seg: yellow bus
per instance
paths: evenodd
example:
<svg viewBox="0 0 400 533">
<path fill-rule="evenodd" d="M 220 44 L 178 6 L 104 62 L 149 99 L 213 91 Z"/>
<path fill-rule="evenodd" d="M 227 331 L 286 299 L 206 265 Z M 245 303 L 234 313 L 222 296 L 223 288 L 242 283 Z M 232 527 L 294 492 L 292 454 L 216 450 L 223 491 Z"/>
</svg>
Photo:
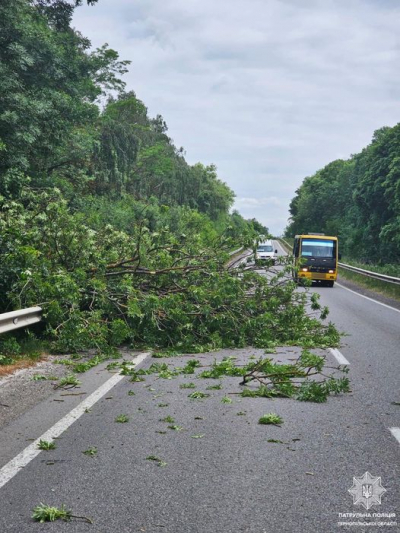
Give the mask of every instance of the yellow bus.
<svg viewBox="0 0 400 533">
<path fill-rule="evenodd" d="M 295 265 L 294 270 L 294 278 L 298 281 L 305 279 L 309 279 L 330 287 L 334 287 L 334 282 L 337 278 L 339 256 L 338 247 L 338 239 L 334 236 L 325 236 L 324 234 L 310 233 L 312 234 L 296 235 L 294 239 L 293 252 Z"/>
</svg>

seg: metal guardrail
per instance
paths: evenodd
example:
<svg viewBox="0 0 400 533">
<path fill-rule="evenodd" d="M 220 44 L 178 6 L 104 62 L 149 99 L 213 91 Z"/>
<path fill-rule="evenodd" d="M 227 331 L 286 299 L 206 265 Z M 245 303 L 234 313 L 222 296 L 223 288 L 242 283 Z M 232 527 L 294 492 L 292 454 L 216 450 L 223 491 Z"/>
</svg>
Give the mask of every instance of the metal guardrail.
<svg viewBox="0 0 400 533">
<path fill-rule="evenodd" d="M 232 256 L 239 252 L 243 250 L 245 248 L 242 246 L 236 250 L 229 252 L 229 255 Z"/>
<path fill-rule="evenodd" d="M 339 266 L 340 267 L 350 271 L 375 279 L 386 282 L 396 284 L 400 284 L 400 278 L 395 277 L 382 274 L 366 270 L 346 264 L 338 262 Z"/>
<path fill-rule="evenodd" d="M 31 325 L 40 321 L 41 319 L 42 307 L 32 307 L 28 308 L 19 310 L 6 313 L 0 314 L 0 334 L 14 330 L 23 327 Z"/>
<path fill-rule="evenodd" d="M 229 261 L 227 265 L 228 269 L 236 268 L 243 262 L 252 254 L 252 250 L 244 250 L 244 248 L 242 254 L 238 257 L 234 258 L 234 259 Z"/>
</svg>

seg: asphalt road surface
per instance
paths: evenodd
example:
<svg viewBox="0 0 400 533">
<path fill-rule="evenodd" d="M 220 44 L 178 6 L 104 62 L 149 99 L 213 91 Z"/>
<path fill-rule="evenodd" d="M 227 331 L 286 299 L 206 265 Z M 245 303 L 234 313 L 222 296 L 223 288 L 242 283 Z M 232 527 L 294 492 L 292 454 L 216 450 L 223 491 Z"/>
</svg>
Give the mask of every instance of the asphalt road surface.
<svg viewBox="0 0 400 533">
<path fill-rule="evenodd" d="M 78 396 L 50 388 L 1 426 L 0 449 L 0 533 L 53 532 L 136 533 L 185 533 L 284 532 L 293 533 L 355 531 L 400 531 L 400 326 L 400 312 L 388 302 L 382 304 L 350 291 L 339 282 L 334 288 L 313 287 L 321 296 L 321 302 L 331 308 L 329 317 L 345 334 L 340 351 L 327 351 L 328 361 L 333 365 L 345 360 L 350 364 L 351 393 L 330 398 L 323 404 L 297 402 L 292 400 L 240 398 L 239 378 L 224 378 L 220 381 L 181 375 L 172 379 L 160 379 L 154 374 L 135 384 L 98 366 L 82 376 L 82 386 L 71 391 Z M 93 525 L 78 520 L 40 524 L 31 519 L 32 509 L 41 502 L 58 507 L 63 504 L 76 515 L 90 517 Z M 239 362 L 264 353 L 258 350 L 242 349 L 161 360 L 180 367 L 190 359 L 198 359 L 204 367 L 226 355 L 235 355 Z M 44 435 L 56 437 L 56 450 L 38 452 L 32 441 Z M 281 426 L 263 426 L 257 423 L 261 415 L 275 412 L 285 420 Z M 300 352 L 294 348 L 281 348 L 272 357 L 284 362 L 294 359 Z M 144 355 L 138 360 L 141 367 L 147 367 L 156 360 Z M 194 390 L 211 395 L 203 399 L 189 399 Z M 371 508 L 353 503 L 352 486 L 357 496 Z M 0 386 L 0 403 L 4 402 L 7 384 Z M 123 413 L 130 418 L 125 424 L 114 420 Z M 82 452 L 95 448 L 97 452 L 90 456 Z M 221 390 L 206 389 L 220 382 Z M 180 388 L 192 382 L 196 388 Z M 169 416 L 174 422 L 164 421 Z"/>
</svg>

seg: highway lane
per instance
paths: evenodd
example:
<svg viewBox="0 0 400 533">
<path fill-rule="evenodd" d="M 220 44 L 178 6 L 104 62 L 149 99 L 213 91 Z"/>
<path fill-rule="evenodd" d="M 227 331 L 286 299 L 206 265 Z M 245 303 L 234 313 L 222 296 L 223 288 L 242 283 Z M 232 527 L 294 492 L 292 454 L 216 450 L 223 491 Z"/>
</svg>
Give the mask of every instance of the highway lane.
<svg viewBox="0 0 400 533">
<path fill-rule="evenodd" d="M 289 400 L 239 399 L 233 392 L 240 390 L 237 378 L 224 378 L 221 382 L 222 389 L 206 391 L 206 387 L 215 384 L 215 380 L 199 380 L 193 377 L 164 380 L 149 375 L 144 383 L 131 383 L 125 378 L 62 435 L 54 452 L 43 452 L 1 489 L 0 532 L 42 531 L 43 527 L 30 520 L 31 509 L 41 501 L 54 505 L 66 504 L 77 514 L 93 517 L 93 526 L 77 522 L 46 525 L 48 531 L 94 531 L 98 533 L 157 531 L 190 533 L 233 532 L 306 532 L 363 531 L 360 527 L 338 527 L 339 513 L 366 512 L 362 507 L 354 505 L 348 490 L 353 485 L 353 477 L 369 472 L 374 476 L 380 476 L 385 490 L 381 505 L 374 506 L 370 512 L 400 513 L 400 446 L 390 431 L 389 427 L 400 427 L 400 406 L 391 404 L 399 400 L 399 313 L 359 297 L 336 285 L 332 288 L 311 288 L 321 294 L 321 302 L 331 308 L 330 317 L 346 335 L 340 350 L 350 363 L 352 394 L 330 398 L 326 404 L 301 403 Z M 267 412 L 276 412 L 285 419 L 281 427 L 267 427 L 257 424 L 258 418 Z M 190 400 L 187 395 L 192 391 L 179 386 L 190 381 L 211 396 L 203 400 Z M 195 355 L 204 365 L 232 353 L 232 349 L 216 353 Z M 298 355 L 294 348 L 279 349 L 275 357 L 281 361 L 290 360 Z M 235 356 L 244 361 L 256 350 L 234 350 Z M 120 413 L 129 414 L 130 422 L 118 425 L 114 420 Z M 170 415 L 181 430 L 168 428 L 168 423 L 160 421 Z M 83 454 L 91 446 L 97 446 L 98 453 L 94 459 Z M 167 465 L 158 467 L 156 461 L 146 460 L 149 456 L 160 457 Z M 32 429 L 20 427 L 23 437 L 32 437 Z M 380 531 L 398 531 L 397 527 L 388 525 Z M 178 358 L 175 363 L 182 366 L 187 358 Z M 233 403 L 222 403 L 222 397 L 230 397 Z M 327 352 L 328 361 L 335 363 L 333 355 Z M 15 452 L 19 451 L 21 444 L 15 443 Z M 45 400 L 47 407 L 52 398 Z"/>
<path fill-rule="evenodd" d="M 367 298 L 360 292 L 350 290 L 342 283 L 339 277 L 333 288 L 313 284 L 310 291 L 319 293 L 321 305 L 330 307 L 328 320 L 333 322 L 343 334 L 341 352 L 350 363 L 352 371 L 353 388 L 365 403 L 366 407 L 372 408 L 377 414 L 389 410 L 395 414 L 399 414 L 400 409 L 393 409 L 392 401 L 397 401 L 400 396 L 400 311 L 396 303 L 391 304 L 390 299 L 385 299 L 386 305 L 375 299 L 372 292 Z M 276 241 L 281 255 L 287 255 L 278 241 Z M 399 424 L 398 416 L 395 416 L 395 423 Z"/>
<path fill-rule="evenodd" d="M 329 307 L 329 318 L 343 334 L 341 351 L 350 363 L 355 377 L 363 382 L 360 386 L 360 393 L 365 399 L 366 405 L 374 404 L 377 410 L 384 410 L 400 393 L 400 310 L 387 299 L 385 305 L 375 299 L 372 293 L 367 298 L 360 292 L 350 290 L 340 282 L 340 276 L 333 288 L 319 286 L 315 283 L 309 291 L 319 293 L 321 305 Z M 285 257 L 286 253 L 276 240 L 281 255 Z"/>
<path fill-rule="evenodd" d="M 329 319 L 345 334 L 341 351 L 351 364 L 354 374 L 363 381 L 360 391 L 368 405 L 373 402 L 376 409 L 384 410 L 385 406 L 400 396 L 400 313 L 398 309 L 385 306 L 357 295 L 336 283 L 334 288 L 312 288 L 312 292 L 319 292 L 321 304 L 328 306 L 330 310 Z"/>
</svg>

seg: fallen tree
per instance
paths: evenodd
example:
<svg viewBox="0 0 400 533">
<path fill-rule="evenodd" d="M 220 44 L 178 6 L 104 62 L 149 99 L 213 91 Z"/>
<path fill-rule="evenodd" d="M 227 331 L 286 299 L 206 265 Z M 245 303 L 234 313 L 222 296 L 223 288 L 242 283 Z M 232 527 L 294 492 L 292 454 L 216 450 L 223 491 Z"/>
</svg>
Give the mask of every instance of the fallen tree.
<svg viewBox="0 0 400 533">
<path fill-rule="evenodd" d="M 188 352 L 196 352 L 225 347 L 247 346 L 267 347 L 279 344 L 299 344 L 305 346 L 336 345 L 340 336 L 332 324 L 324 325 L 320 319 L 326 317 L 327 310 L 320 308 L 316 294 L 310 299 L 306 292 L 297 292 L 293 283 L 279 275 L 271 280 L 252 271 L 226 268 L 229 252 L 239 244 L 229 237 L 229 228 L 221 234 L 206 232 L 204 217 L 189 209 L 182 210 L 182 217 L 172 230 L 167 207 L 163 207 L 164 214 L 152 228 L 146 217 L 146 207 L 128 232 L 121 231 L 110 225 L 95 230 L 82 212 L 73 212 L 57 190 L 39 191 L 27 189 L 19 201 L 1 200 L 0 237 L 1 264 L 0 269 L 0 287 L 3 293 L 2 308 L 17 308 L 39 305 L 43 307 L 44 327 L 41 335 L 52 342 L 52 348 L 61 352 L 97 348 L 100 352 L 123 343 Z"/>
</svg>

